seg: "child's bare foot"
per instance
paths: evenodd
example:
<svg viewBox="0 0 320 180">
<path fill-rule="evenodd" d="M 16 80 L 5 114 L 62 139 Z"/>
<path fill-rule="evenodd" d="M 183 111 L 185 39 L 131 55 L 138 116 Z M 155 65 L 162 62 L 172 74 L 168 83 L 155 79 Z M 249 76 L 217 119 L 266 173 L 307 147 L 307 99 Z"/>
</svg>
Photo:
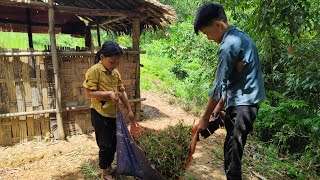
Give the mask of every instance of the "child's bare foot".
<svg viewBox="0 0 320 180">
<path fill-rule="evenodd" d="M 101 169 L 101 180 L 115 180 L 113 176 L 112 175 L 112 169 L 110 168 L 106 168 L 108 169 Z"/>
</svg>

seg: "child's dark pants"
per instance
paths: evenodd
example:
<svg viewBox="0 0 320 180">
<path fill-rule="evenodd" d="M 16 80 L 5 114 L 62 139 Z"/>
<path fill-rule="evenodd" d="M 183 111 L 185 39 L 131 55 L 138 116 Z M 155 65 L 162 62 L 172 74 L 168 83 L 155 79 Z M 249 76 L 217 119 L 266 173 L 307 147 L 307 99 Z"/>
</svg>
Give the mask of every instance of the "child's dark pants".
<svg viewBox="0 0 320 180">
<path fill-rule="evenodd" d="M 96 140 L 97 143 L 99 148 L 99 165 L 101 169 L 106 169 L 110 167 L 111 167 L 111 163 L 113 162 L 115 153 L 116 151 L 116 118 L 111 118 L 105 117 L 98 113 L 95 109 L 91 109 L 91 116 L 92 124 L 95 130 Z"/>
<path fill-rule="evenodd" d="M 225 170 L 226 174 L 228 180 L 241 180 L 242 178 L 241 161 L 245 144 L 247 139 L 247 135 L 253 130 L 253 123 L 256 117 L 258 110 L 258 105 L 253 105 L 251 106 L 233 106 L 229 107 L 226 111 L 225 122 L 225 126 L 227 131 L 227 135 L 225 140 L 224 149 Z"/>
</svg>

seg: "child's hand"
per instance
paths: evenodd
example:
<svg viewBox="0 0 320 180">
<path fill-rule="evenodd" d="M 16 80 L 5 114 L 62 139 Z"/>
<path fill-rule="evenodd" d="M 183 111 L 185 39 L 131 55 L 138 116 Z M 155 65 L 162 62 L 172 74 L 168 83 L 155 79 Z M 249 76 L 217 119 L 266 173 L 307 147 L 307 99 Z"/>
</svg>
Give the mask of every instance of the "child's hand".
<svg viewBox="0 0 320 180">
<path fill-rule="evenodd" d="M 119 98 L 118 94 L 117 94 L 112 91 L 111 90 L 109 95 L 113 102 L 114 101 L 115 103 L 119 103 Z"/>
<path fill-rule="evenodd" d="M 129 111 L 128 114 L 128 116 L 131 122 L 135 122 L 135 117 L 132 111 Z"/>
</svg>

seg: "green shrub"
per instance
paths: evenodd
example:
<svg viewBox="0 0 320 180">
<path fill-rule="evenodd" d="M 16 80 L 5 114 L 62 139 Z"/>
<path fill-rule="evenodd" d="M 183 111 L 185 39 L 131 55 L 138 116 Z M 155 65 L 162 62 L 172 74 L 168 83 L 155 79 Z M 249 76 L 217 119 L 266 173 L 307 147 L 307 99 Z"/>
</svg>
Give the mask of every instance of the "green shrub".
<svg viewBox="0 0 320 180">
<path fill-rule="evenodd" d="M 319 172 L 320 164 L 320 150 L 319 152 L 320 144 L 318 139 L 320 135 L 320 117 L 318 114 L 310 113 L 309 105 L 306 101 L 290 99 L 277 92 L 269 92 L 269 96 L 272 96 L 272 101 L 270 97 L 263 103 L 261 105 L 257 119 L 255 123 L 255 128 L 254 133 L 258 139 L 279 150 L 277 156 L 284 157 L 289 157 L 294 160 L 293 162 L 289 161 L 288 167 L 292 167 L 287 172 L 291 177 L 296 178 L 303 176 L 320 176 Z M 284 166 L 278 163 L 274 163 L 274 165 L 279 164 L 279 166 Z"/>
<path fill-rule="evenodd" d="M 190 143 L 191 137 L 191 126 L 184 126 L 181 121 L 178 125 L 172 126 L 160 131 L 146 131 L 145 135 L 137 140 L 140 147 L 144 150 L 150 161 L 165 179 L 179 179 L 180 176 L 182 176 L 185 170 L 187 162 Z"/>
</svg>

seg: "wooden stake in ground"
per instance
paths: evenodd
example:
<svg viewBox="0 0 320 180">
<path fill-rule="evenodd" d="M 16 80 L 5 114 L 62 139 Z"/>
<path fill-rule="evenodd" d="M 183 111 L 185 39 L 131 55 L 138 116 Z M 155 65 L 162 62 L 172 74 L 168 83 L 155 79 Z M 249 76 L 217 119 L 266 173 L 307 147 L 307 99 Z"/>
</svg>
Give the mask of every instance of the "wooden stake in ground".
<svg viewBox="0 0 320 180">
<path fill-rule="evenodd" d="M 50 40 L 52 57 L 55 85 L 55 93 L 56 111 L 56 115 L 58 130 L 59 139 L 64 140 L 65 140 L 65 135 L 63 126 L 63 122 L 61 112 L 61 91 L 60 84 L 59 69 L 59 65 L 58 60 L 56 43 L 55 32 L 55 24 L 54 17 L 53 0 L 49 0 L 48 2 L 49 6 L 48 12 L 49 22 L 49 28 Z"/>
<path fill-rule="evenodd" d="M 135 17 L 132 21 L 132 44 L 133 50 L 138 51 L 140 50 L 140 46 L 139 48 L 140 42 L 140 19 L 136 18 Z M 136 62 L 136 76 L 135 97 L 136 99 L 140 98 L 140 54 L 139 54 L 135 56 Z M 135 116 L 136 120 L 140 120 L 141 116 L 141 102 L 137 102 L 135 106 Z"/>
</svg>

